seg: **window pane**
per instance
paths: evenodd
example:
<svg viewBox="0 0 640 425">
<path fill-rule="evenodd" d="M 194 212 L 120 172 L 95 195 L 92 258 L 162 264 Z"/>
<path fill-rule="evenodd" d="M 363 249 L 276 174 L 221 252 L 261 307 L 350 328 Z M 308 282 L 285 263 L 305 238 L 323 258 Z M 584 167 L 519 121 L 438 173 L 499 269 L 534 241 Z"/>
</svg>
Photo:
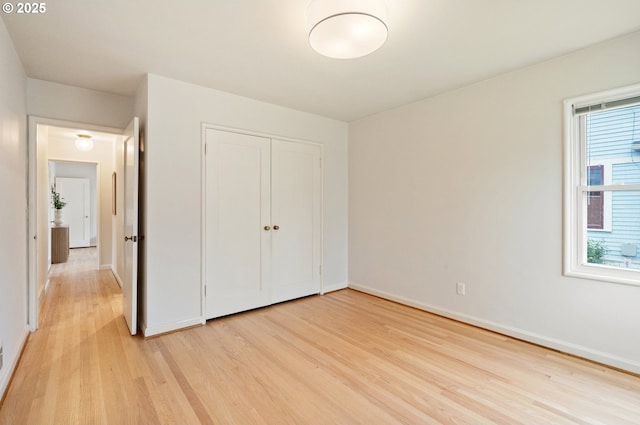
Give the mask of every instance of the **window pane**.
<svg viewBox="0 0 640 425">
<path fill-rule="evenodd" d="M 586 116 L 586 147 L 588 172 L 587 179 L 588 184 L 640 184 L 640 104 L 635 106 L 593 113 Z M 607 174 L 606 167 L 610 167 L 610 175 Z M 604 172 L 596 166 L 604 166 Z"/>
<path fill-rule="evenodd" d="M 604 229 L 604 199 L 603 192 L 599 191 L 597 192 L 588 192 L 587 204 L 588 202 L 587 211 L 588 229 Z M 605 184 L 604 179 L 604 165 L 593 165 L 588 167 L 587 172 L 588 172 L 588 176 L 587 180 L 589 185 L 601 185 Z"/>
<path fill-rule="evenodd" d="M 604 184 L 604 165 L 592 165 L 588 167 L 588 185 L 600 185 Z"/>
<path fill-rule="evenodd" d="M 606 202 L 603 208 L 603 215 L 610 215 L 611 229 L 605 232 L 587 229 L 587 237 L 588 243 L 586 255 L 588 263 L 601 264 L 626 269 L 633 269 L 640 270 L 640 191 L 603 191 L 602 198 L 610 197 L 611 201 L 608 207 Z M 584 198 L 584 202 L 590 202 L 591 195 L 587 193 Z"/>
</svg>

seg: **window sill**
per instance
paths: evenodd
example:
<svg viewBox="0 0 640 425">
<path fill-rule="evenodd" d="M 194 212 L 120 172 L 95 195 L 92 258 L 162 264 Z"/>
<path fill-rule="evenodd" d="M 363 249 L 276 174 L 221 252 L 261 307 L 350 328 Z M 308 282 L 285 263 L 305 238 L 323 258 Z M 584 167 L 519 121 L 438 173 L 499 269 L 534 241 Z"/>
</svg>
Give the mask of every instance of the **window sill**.
<svg viewBox="0 0 640 425">
<path fill-rule="evenodd" d="M 625 270 L 603 265 L 583 265 L 571 270 L 565 271 L 564 276 L 573 277 L 607 282 L 635 286 L 640 286 L 640 271 L 630 270 Z"/>
</svg>

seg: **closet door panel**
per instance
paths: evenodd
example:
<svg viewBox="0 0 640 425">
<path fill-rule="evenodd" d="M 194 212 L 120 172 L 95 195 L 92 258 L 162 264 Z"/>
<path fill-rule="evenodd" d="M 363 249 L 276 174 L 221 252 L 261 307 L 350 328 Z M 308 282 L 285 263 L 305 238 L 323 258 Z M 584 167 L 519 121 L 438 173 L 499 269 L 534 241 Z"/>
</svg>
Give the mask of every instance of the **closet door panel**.
<svg viewBox="0 0 640 425">
<path fill-rule="evenodd" d="M 263 228 L 270 225 L 270 140 L 266 138 L 209 129 L 206 131 L 205 224 L 206 318 L 213 318 L 270 304 L 269 282 L 270 278 L 270 255 L 271 233 Z"/>
<path fill-rule="evenodd" d="M 272 302 L 279 302 L 321 292 L 321 276 L 320 272 L 321 256 L 321 151 L 319 146 L 278 140 L 272 140 L 272 221 L 273 225 L 272 246 Z"/>
</svg>

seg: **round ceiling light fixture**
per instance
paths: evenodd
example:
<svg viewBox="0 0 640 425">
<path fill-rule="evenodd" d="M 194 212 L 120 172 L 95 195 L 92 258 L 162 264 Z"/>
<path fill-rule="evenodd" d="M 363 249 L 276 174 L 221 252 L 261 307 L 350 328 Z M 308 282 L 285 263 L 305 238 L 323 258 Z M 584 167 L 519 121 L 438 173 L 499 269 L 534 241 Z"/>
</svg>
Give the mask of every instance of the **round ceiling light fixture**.
<svg viewBox="0 0 640 425">
<path fill-rule="evenodd" d="M 78 134 L 76 139 L 75 142 L 75 146 L 78 150 L 83 151 L 89 151 L 93 149 L 93 142 L 91 139 L 92 135 L 82 134 Z"/>
<path fill-rule="evenodd" d="M 384 0 L 314 0 L 309 4 L 308 13 L 309 41 L 313 49 L 325 56 L 340 59 L 348 59 L 361 57 L 369 54 L 380 48 L 388 38 L 387 15 L 387 8 Z"/>
</svg>

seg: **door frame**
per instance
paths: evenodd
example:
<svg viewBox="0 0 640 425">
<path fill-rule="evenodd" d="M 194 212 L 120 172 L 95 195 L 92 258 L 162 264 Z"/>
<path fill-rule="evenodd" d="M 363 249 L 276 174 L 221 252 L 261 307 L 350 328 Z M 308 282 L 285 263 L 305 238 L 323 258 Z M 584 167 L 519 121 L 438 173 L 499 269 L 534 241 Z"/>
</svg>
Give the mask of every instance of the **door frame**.
<svg viewBox="0 0 640 425">
<path fill-rule="evenodd" d="M 37 147 L 38 125 L 74 128 L 118 135 L 122 135 L 123 129 L 78 122 L 28 115 L 27 147 L 26 157 L 27 165 L 27 181 L 26 185 L 27 207 L 27 255 L 28 259 L 27 266 L 27 321 L 28 329 L 32 332 L 38 329 L 39 313 L 39 304 L 37 286 L 38 278 L 37 219 L 39 214 L 48 214 L 48 208 L 43 210 L 42 206 L 37 205 L 37 180 L 38 176 L 37 169 Z M 63 160 L 57 158 L 53 160 Z"/>
<path fill-rule="evenodd" d="M 61 159 L 48 159 L 49 162 L 54 162 L 58 163 L 63 162 L 79 164 L 86 164 L 95 165 L 94 176 L 95 182 L 95 186 L 93 189 L 96 193 L 95 215 L 94 219 L 96 222 L 96 246 L 98 258 L 100 258 L 100 248 L 101 232 L 100 219 L 101 221 L 100 211 L 101 205 L 99 192 L 101 185 L 100 173 L 101 171 L 99 162 L 91 161 L 73 161 Z M 91 196 L 90 196 L 92 188 L 90 182 L 90 178 L 89 181 L 89 208 L 91 211 Z M 91 246 L 91 217 L 90 215 L 89 228 L 89 246 Z M 68 177 L 60 177 L 56 176 L 55 178 L 70 178 Z M 81 178 L 71 177 L 77 179 L 87 179 L 85 178 Z M 70 230 L 68 234 L 72 234 Z M 71 246 L 71 238 L 70 240 L 70 248 Z"/>
<path fill-rule="evenodd" d="M 209 129 L 280 140 L 289 142 L 314 145 L 319 146 L 320 150 L 320 159 L 322 167 L 322 171 L 320 187 L 320 205 L 321 203 L 320 220 L 320 264 L 321 268 L 323 264 L 324 238 L 324 164 L 322 163 L 324 156 L 324 147 L 323 143 L 300 139 L 269 133 L 259 132 L 245 129 L 223 126 L 215 124 L 203 122 L 201 125 L 201 226 L 201 235 L 206 235 L 206 150 L 206 131 Z M 206 318 L 206 238 L 201 236 L 201 316 Z M 320 295 L 324 295 L 324 273 L 320 274 Z"/>
</svg>

